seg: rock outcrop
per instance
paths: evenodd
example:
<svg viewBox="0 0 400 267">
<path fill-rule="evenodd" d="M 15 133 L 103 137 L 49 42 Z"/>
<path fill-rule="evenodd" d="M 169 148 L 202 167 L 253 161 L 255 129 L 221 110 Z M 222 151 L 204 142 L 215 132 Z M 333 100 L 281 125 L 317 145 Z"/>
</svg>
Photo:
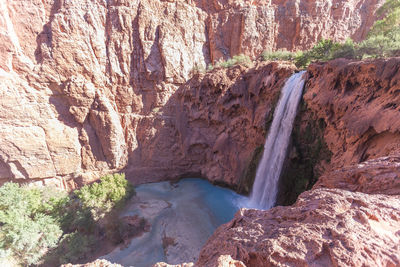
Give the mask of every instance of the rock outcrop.
<svg viewBox="0 0 400 267">
<path fill-rule="evenodd" d="M 273 64 L 262 64 L 251 69 L 241 66 L 237 66 L 227 70 L 221 69 L 209 74 L 199 74 L 186 84 L 180 87 L 166 105 L 159 110 L 160 116 L 153 119 L 143 120 L 137 127 L 137 136 L 142 150 L 140 156 L 132 158 L 126 172 L 137 179 L 159 179 L 160 174 L 164 179 L 181 175 L 204 177 L 214 182 L 234 186 L 244 183 L 244 174 L 254 150 L 257 146 L 263 145 L 265 136 L 265 118 L 272 115 L 274 107 L 286 78 L 294 71 L 293 65 L 271 63 Z M 157 170 L 159 174 L 154 174 L 155 165 Z"/>
<path fill-rule="evenodd" d="M 393 155 L 391 156 L 383 157 L 366 161 L 359 164 L 349 166 L 329 172 L 320 177 L 316 184 L 315 183 L 314 188 L 335 188 L 357 192 L 361 192 L 371 194 L 400 195 L 400 155 Z"/>
<path fill-rule="evenodd" d="M 322 161 L 315 167 L 322 175 L 310 191 L 302 193 L 294 205 L 290 207 L 276 207 L 268 211 L 262 211 L 242 209 L 231 222 L 220 227 L 210 239 L 202 250 L 196 266 L 216 266 L 219 256 L 228 254 L 235 260 L 241 261 L 248 266 L 400 266 L 400 207 L 399 136 L 400 130 L 398 125 L 400 81 L 399 71 L 400 58 L 393 58 L 386 60 L 355 62 L 344 60 L 337 60 L 325 63 L 311 65 L 308 70 L 309 75 L 304 96 L 304 102 L 308 111 L 323 128 L 322 136 L 331 152 L 330 162 Z"/>
<path fill-rule="evenodd" d="M 398 118 L 400 109 L 400 57 L 386 60 L 364 61 L 354 62 L 341 59 L 332 61 L 326 64 L 313 64 L 308 69 L 309 76 L 304 97 L 309 109 L 315 113 L 318 119 L 322 119 L 326 125 L 324 138 L 332 155 L 330 166 L 332 170 L 338 169 L 348 165 L 393 154 L 398 154 L 400 150 L 400 122 Z"/>
<path fill-rule="evenodd" d="M 164 179 L 183 174 L 182 169 L 201 173 L 208 177 L 211 171 L 204 173 L 205 168 L 212 167 L 214 176 L 228 184 L 237 183 L 238 177 L 232 177 L 232 170 L 240 170 L 242 166 L 230 166 L 225 159 L 218 159 L 218 163 L 211 162 L 200 167 L 191 167 L 190 163 L 198 160 L 196 153 L 201 153 L 204 141 L 201 136 L 194 136 L 183 145 L 173 143 L 179 138 L 186 138 L 176 123 L 182 114 L 176 113 L 176 106 L 186 106 L 178 102 L 177 91 L 192 75 L 192 70 L 204 68 L 210 62 L 244 52 L 255 59 L 263 50 L 285 48 L 291 50 L 308 48 L 320 38 L 333 38 L 340 41 L 350 37 L 356 40 L 362 39 L 375 19 L 374 12 L 384 0 L 320 1 L 222 1 L 159 1 L 155 0 L 137 1 L 63 1 L 20 1 L 0 0 L 0 86 L 1 90 L 0 109 L 0 181 L 36 181 L 68 188 L 87 182 L 106 172 L 118 171 L 128 166 L 132 172 L 128 177 L 138 182 Z M 169 138 L 166 143 L 152 141 L 161 133 Z M 232 143 L 227 153 L 232 155 L 241 149 Z M 220 136 L 219 145 L 230 140 L 227 136 Z M 213 137 L 223 128 L 219 126 L 214 129 Z M 170 160 L 185 159 L 181 165 Z M 245 154 L 254 148 L 252 143 L 245 150 Z M 251 130 L 252 123 L 247 123 L 246 127 L 244 131 Z M 241 155 L 238 164 L 242 165 L 245 156 Z M 191 112 L 188 107 L 183 107 L 184 112 Z M 213 145 L 206 153 L 213 153 Z M 205 161 L 215 157 L 206 155 Z M 268 104 L 260 109 L 269 110 Z M 196 102 L 202 102 L 200 94 Z M 198 115 L 188 114 L 192 118 Z"/>
<path fill-rule="evenodd" d="M 237 213 L 232 221 L 220 227 L 210 239 L 201 252 L 196 266 L 217 266 L 218 256 L 227 254 L 231 255 L 233 259 L 242 261 L 247 267 L 276 266 L 400 266 L 400 260 L 400 196 L 376 195 L 369 195 L 338 189 L 315 189 L 303 193 L 293 207 L 277 207 L 268 211 L 250 210 L 243 209 Z"/>
</svg>

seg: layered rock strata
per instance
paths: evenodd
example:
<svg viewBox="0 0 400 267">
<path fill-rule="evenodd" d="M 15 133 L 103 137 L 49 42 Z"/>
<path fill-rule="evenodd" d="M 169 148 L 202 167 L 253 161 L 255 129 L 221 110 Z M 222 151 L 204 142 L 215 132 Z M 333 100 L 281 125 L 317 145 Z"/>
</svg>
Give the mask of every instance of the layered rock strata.
<svg viewBox="0 0 400 267">
<path fill-rule="evenodd" d="M 185 134 L 179 128 L 180 113 L 176 113 L 179 97 L 173 97 L 192 74 L 192 70 L 204 68 L 210 62 L 244 52 L 254 58 L 263 50 L 285 48 L 292 50 L 308 48 L 320 38 L 334 38 L 339 41 L 351 37 L 357 40 L 362 39 L 373 22 L 375 10 L 384 0 L 324 1 L 220 1 L 129 1 L 125 0 L 115 1 L 20 1 L 0 0 L 0 117 L 0 181 L 31 181 L 71 188 L 77 183 L 85 183 L 106 172 L 119 171 L 128 166 L 137 181 L 145 182 L 149 176 L 156 180 L 183 174 L 174 169 L 200 170 L 209 166 L 193 167 L 189 165 L 198 159 L 187 154 L 187 144 L 175 143 L 177 136 Z M 238 177 L 231 177 L 228 160 L 220 160 L 213 168 L 226 184 L 237 183 Z M 165 144 L 152 142 L 161 132 L 169 138 Z M 206 142 L 199 135 L 197 150 Z M 186 159 L 186 164 L 177 164 L 172 159 Z M 230 149 L 235 153 L 242 148 L 231 145 Z M 217 141 L 221 145 L 228 138 L 223 136 Z M 206 153 L 213 153 L 211 145 Z M 246 127 L 253 127 L 249 122 Z"/>
</svg>

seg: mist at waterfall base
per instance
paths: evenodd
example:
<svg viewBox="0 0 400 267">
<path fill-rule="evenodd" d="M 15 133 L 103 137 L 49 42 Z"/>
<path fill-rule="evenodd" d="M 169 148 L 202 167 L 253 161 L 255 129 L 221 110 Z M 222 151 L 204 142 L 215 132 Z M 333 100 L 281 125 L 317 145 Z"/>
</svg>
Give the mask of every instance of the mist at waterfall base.
<svg viewBox="0 0 400 267">
<path fill-rule="evenodd" d="M 207 181 L 199 179 L 184 179 L 175 184 L 165 182 L 141 185 L 136 188 L 136 196 L 127 206 L 121 216 L 128 216 L 137 215 L 146 219 L 151 226 L 150 231 L 132 239 L 129 245 L 124 248 L 118 248 L 102 258 L 127 266 L 145 267 L 150 266 L 158 262 L 166 262 L 170 264 L 178 264 L 184 262 L 195 262 L 201 249 L 209 237 L 213 234 L 217 227 L 231 220 L 236 212 L 242 207 L 246 208 L 269 209 L 275 205 L 280 175 L 286 154 L 298 105 L 300 101 L 305 80 L 304 79 L 304 71 L 292 75 L 287 81 L 282 89 L 280 99 L 276 107 L 272 124 L 265 142 L 263 155 L 258 167 L 252 192 L 249 198 L 237 194 L 231 190 L 212 185 Z"/>
</svg>

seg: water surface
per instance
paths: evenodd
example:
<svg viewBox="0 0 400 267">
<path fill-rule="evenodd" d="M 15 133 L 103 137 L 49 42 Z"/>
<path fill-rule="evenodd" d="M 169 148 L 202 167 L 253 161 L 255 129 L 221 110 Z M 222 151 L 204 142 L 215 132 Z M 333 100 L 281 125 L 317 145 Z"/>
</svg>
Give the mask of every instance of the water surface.
<svg viewBox="0 0 400 267">
<path fill-rule="evenodd" d="M 111 262 L 118 263 L 124 266 L 147 267 L 159 262 L 165 262 L 172 264 L 196 261 L 201 248 L 217 227 L 231 220 L 241 204 L 246 198 L 230 190 L 213 185 L 203 179 L 182 179 L 176 184 L 165 182 L 141 185 L 136 188 L 136 195 L 128 204 L 121 216 L 136 215 L 146 218 L 151 226 L 150 231 L 139 237 L 134 238 L 128 247 L 123 249 L 118 248 L 109 254 L 103 257 Z"/>
</svg>

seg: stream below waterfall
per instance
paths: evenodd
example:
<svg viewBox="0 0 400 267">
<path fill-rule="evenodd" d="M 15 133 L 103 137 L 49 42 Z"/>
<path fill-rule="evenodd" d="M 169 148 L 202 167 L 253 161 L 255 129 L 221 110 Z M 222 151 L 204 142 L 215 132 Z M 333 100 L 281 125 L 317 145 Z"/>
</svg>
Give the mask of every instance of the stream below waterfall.
<svg viewBox="0 0 400 267">
<path fill-rule="evenodd" d="M 140 185 L 136 187 L 136 195 L 127 205 L 120 216 L 127 216 L 138 215 L 145 218 L 150 224 L 150 231 L 145 233 L 138 237 L 134 238 L 126 248 L 117 248 L 107 255 L 102 257 L 114 263 L 118 263 L 124 266 L 147 267 L 159 262 L 166 262 L 170 264 L 176 264 L 184 262 L 192 262 L 196 260 L 202 247 L 213 233 L 217 227 L 231 220 L 243 201 L 247 199 L 228 189 L 215 186 L 204 180 L 191 178 L 182 180 L 177 183 L 164 182 Z"/>
</svg>

